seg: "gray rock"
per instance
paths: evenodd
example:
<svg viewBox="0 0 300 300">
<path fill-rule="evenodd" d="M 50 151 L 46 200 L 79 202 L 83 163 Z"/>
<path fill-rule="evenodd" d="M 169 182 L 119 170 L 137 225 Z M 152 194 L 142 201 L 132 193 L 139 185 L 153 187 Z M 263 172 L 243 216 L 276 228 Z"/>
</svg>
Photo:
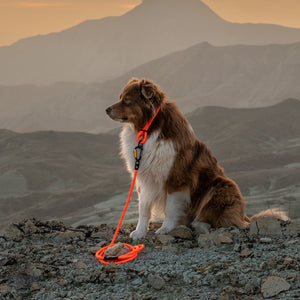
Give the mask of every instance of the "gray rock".
<svg viewBox="0 0 300 300">
<path fill-rule="evenodd" d="M 30 220 L 30 219 L 26 221 L 24 225 L 24 233 L 27 234 L 39 233 L 41 230 L 37 227 L 36 227 L 34 223 Z"/>
<path fill-rule="evenodd" d="M 164 279 L 157 275 L 155 275 L 149 274 L 148 277 L 148 281 L 151 287 L 152 286 L 154 289 L 158 290 L 162 289 L 165 284 L 165 283 Z"/>
<path fill-rule="evenodd" d="M 275 218 L 271 217 L 262 217 L 255 222 L 250 225 L 250 234 L 261 235 L 279 236 L 282 235 L 282 231 L 280 221 Z"/>
<path fill-rule="evenodd" d="M 214 245 L 220 246 L 222 244 L 233 244 L 232 235 L 230 232 L 223 229 L 219 229 L 210 233 L 204 234 L 200 234 L 198 238 L 198 243 L 199 247 L 208 247 Z"/>
<path fill-rule="evenodd" d="M 253 251 L 247 248 L 245 249 L 244 249 L 240 252 L 240 256 L 241 258 L 245 258 L 253 256 L 254 252 L 253 254 Z"/>
<path fill-rule="evenodd" d="M 211 225 L 207 223 L 194 221 L 191 225 L 192 226 L 194 230 L 197 235 L 201 234 L 205 234 L 209 233 L 210 227 L 211 229 Z"/>
<path fill-rule="evenodd" d="M 36 291 L 41 289 L 42 287 L 37 283 L 32 283 L 31 287 L 31 291 Z"/>
<path fill-rule="evenodd" d="M 290 284 L 285 280 L 279 277 L 275 276 L 269 276 L 262 285 L 261 287 L 261 291 L 263 295 L 264 298 L 269 298 L 279 294 L 280 292 L 289 290 L 290 288 Z"/>
<path fill-rule="evenodd" d="M 232 244 L 233 242 L 232 238 L 232 234 L 229 232 L 220 232 L 216 231 L 213 238 L 215 245 L 220 246 L 218 245 L 225 244 Z"/>
<path fill-rule="evenodd" d="M 267 237 L 263 237 L 265 238 L 260 238 L 260 242 L 263 243 L 267 243 L 268 244 L 272 242 L 272 239 Z"/>
<path fill-rule="evenodd" d="M 102 241 L 98 243 L 94 246 L 89 248 L 89 253 L 94 254 L 96 254 L 98 251 L 99 250 L 104 247 L 109 245 L 110 244 L 106 241 Z"/>
<path fill-rule="evenodd" d="M 130 250 L 127 246 L 122 244 L 122 243 L 119 242 L 114 245 L 107 248 L 104 253 L 106 258 L 109 258 L 118 256 L 123 255 L 130 252 Z"/>
<path fill-rule="evenodd" d="M 64 231 L 66 232 L 61 232 L 55 235 L 54 239 L 55 241 L 59 241 L 64 242 L 71 239 L 77 239 L 84 240 L 85 236 L 82 232 L 76 231 Z"/>
<path fill-rule="evenodd" d="M 213 235 L 212 235 L 208 233 L 209 234 L 200 234 L 198 238 L 198 246 L 202 248 L 206 248 L 211 246 L 214 245 Z"/>
<path fill-rule="evenodd" d="M 5 231 L 4 235 L 9 239 L 14 240 L 12 241 L 20 242 L 24 237 L 24 235 L 22 231 L 18 229 L 18 227 L 13 224 L 11 224 Z"/>
<path fill-rule="evenodd" d="M 171 242 L 175 240 L 175 238 L 173 236 L 169 235 L 157 235 L 157 239 L 164 245 L 167 245 L 171 243 Z"/>
<path fill-rule="evenodd" d="M 186 226 L 184 225 L 179 225 L 168 233 L 168 235 L 169 235 L 176 238 L 187 239 L 192 240 L 193 238 L 192 230 Z"/>
<path fill-rule="evenodd" d="M 293 236 L 296 236 L 300 234 L 300 222 L 292 221 L 290 221 L 290 223 L 286 225 L 286 233 Z"/>
<path fill-rule="evenodd" d="M 2 291 L 7 292 L 5 291 L 9 291 L 13 288 L 11 286 L 7 285 L 1 285 L 0 288 L 0 293 Z"/>
</svg>

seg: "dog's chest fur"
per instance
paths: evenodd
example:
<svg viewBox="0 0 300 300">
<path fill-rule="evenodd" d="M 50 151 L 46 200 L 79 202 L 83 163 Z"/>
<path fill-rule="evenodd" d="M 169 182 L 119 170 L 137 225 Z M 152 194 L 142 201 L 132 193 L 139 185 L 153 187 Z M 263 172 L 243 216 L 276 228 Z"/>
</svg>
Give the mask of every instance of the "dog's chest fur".
<svg viewBox="0 0 300 300">
<path fill-rule="evenodd" d="M 153 183 L 156 183 L 160 185 L 164 183 L 167 179 L 174 162 L 176 154 L 173 143 L 172 141 L 159 138 L 160 131 L 157 130 L 151 134 L 146 141 L 143 146 L 143 150 L 142 157 L 138 174 L 138 180 L 140 181 L 152 179 Z M 135 160 L 133 155 L 133 151 L 137 144 L 136 137 L 138 132 L 134 130 L 131 125 L 125 125 L 121 133 L 121 155 L 125 160 L 127 165 L 127 169 L 132 173 L 134 172 Z"/>
</svg>

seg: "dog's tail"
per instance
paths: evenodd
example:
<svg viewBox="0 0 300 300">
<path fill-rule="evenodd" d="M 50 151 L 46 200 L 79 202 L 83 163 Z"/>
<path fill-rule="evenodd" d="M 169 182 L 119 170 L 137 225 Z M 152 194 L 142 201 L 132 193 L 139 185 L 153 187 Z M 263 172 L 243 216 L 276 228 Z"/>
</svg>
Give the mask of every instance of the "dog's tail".
<svg viewBox="0 0 300 300">
<path fill-rule="evenodd" d="M 266 217 L 272 217 L 276 219 L 281 219 L 279 220 L 287 221 L 291 219 L 287 216 L 286 212 L 282 211 L 277 208 L 273 208 L 275 209 L 268 209 L 264 211 L 262 211 L 256 214 L 249 218 L 250 217 L 245 216 L 245 223 L 246 221 L 249 225 L 250 224 L 254 222 L 261 218 Z"/>
</svg>

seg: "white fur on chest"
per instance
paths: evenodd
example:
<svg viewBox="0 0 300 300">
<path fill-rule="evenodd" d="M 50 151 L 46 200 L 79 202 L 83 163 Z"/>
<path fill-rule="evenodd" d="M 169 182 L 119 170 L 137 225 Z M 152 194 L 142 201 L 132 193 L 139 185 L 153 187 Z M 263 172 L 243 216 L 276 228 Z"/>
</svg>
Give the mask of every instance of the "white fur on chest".
<svg viewBox="0 0 300 300">
<path fill-rule="evenodd" d="M 160 133 L 159 129 L 150 135 L 145 143 L 144 142 L 142 156 L 138 173 L 138 181 L 142 181 L 150 179 L 155 183 L 163 184 L 167 179 L 174 162 L 176 153 L 174 147 L 173 142 L 168 140 L 158 139 Z M 130 125 L 126 125 L 123 129 L 121 133 L 121 152 L 122 156 L 125 160 L 127 165 L 127 169 L 132 173 L 134 172 L 135 160 L 133 155 L 133 151 L 137 144 L 136 138 L 137 132 Z"/>
</svg>

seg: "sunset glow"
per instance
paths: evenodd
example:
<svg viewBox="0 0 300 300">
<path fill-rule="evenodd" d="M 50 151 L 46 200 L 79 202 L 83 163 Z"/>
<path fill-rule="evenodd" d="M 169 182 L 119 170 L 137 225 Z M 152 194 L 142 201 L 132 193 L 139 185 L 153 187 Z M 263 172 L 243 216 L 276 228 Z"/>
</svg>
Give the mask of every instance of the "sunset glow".
<svg viewBox="0 0 300 300">
<path fill-rule="evenodd" d="M 22 7 L 31 8 L 51 7 L 59 7 L 69 5 L 71 5 L 71 3 L 67 4 L 69 3 L 55 2 L 28 2 L 22 1 L 24 2 L 20 2 L 16 4 Z"/>
<path fill-rule="evenodd" d="M 121 15 L 141 4 L 142 0 L 58 0 L 54 1 L 50 0 L 31 0 L 27 1 L 11 0 L 0 0 L 0 46 L 11 44 L 19 39 L 40 34 L 46 34 L 52 32 L 56 32 L 71 27 L 89 19 L 99 19 L 108 16 L 116 16 Z M 220 16 L 226 20 L 233 22 L 248 23 L 268 23 L 300 28 L 300 0 L 202 0 L 206 4 Z"/>
</svg>

